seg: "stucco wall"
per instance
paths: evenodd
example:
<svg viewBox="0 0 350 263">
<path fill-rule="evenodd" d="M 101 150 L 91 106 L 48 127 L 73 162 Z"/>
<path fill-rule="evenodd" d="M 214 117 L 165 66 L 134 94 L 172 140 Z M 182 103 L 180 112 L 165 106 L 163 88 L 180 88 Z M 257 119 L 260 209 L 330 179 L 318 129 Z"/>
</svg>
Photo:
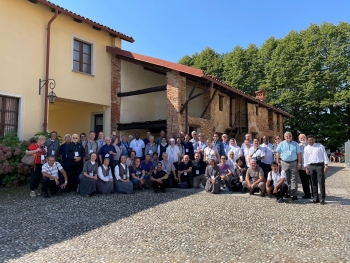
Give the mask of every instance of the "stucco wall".
<svg viewBox="0 0 350 263">
<path fill-rule="evenodd" d="M 21 138 L 28 138 L 38 131 L 42 131 L 44 104 L 44 95 L 38 96 L 38 79 L 45 79 L 46 39 L 46 28 L 48 22 L 54 14 L 51 9 L 40 4 L 34 4 L 26 0 L 0 1 L 0 31 L 3 37 L 1 42 L 0 57 L 0 93 L 11 92 L 20 95 L 25 103 L 22 123 L 23 127 Z M 110 89 L 111 75 L 110 64 L 111 58 L 105 49 L 107 45 L 121 45 L 120 41 L 110 37 L 107 32 L 94 30 L 89 24 L 73 22 L 73 18 L 60 14 L 52 24 L 51 31 L 51 42 L 50 75 L 56 82 L 55 92 L 58 97 L 110 106 Z M 95 67 L 95 77 L 74 72 L 71 69 L 72 54 L 72 40 L 74 36 L 93 43 L 94 47 Z M 50 118 L 48 121 L 50 126 Z"/>
<path fill-rule="evenodd" d="M 199 118 L 201 115 L 204 109 L 203 99 L 203 95 L 200 96 L 190 101 L 188 105 L 189 116 L 191 116 Z M 193 87 L 188 85 L 186 87 L 186 101 Z M 202 92 L 203 92 L 203 90 L 198 88 L 196 88 L 193 93 L 192 96 L 196 95 Z"/>
<path fill-rule="evenodd" d="M 157 120 L 161 119 L 166 120 L 166 104 L 167 102 L 166 91 L 157 92 L 125 97 L 121 97 L 120 114 L 120 122 L 122 123 L 139 122 Z M 121 92 L 126 92 L 158 86 L 166 85 L 166 77 L 162 75 L 146 70 L 142 66 L 124 61 L 121 61 Z"/>
</svg>

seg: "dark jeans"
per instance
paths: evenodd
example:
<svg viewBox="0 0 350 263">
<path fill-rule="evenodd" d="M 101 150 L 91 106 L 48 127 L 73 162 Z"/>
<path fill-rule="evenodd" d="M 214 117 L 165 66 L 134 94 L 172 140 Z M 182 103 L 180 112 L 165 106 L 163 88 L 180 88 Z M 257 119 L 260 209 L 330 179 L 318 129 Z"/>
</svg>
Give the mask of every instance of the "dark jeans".
<svg viewBox="0 0 350 263">
<path fill-rule="evenodd" d="M 243 194 L 246 190 L 245 186 L 244 188 L 241 182 L 236 182 L 238 183 L 232 183 L 231 186 L 232 191 L 241 191 Z"/>
<path fill-rule="evenodd" d="M 277 199 L 282 198 L 282 200 L 284 196 L 288 190 L 288 186 L 284 183 L 278 188 L 278 192 L 277 193 L 273 193 L 274 189 L 274 185 L 270 185 L 269 188 L 271 190 L 271 194 L 275 196 Z"/>
<path fill-rule="evenodd" d="M 56 185 L 55 180 L 49 180 L 51 179 L 47 177 L 43 177 L 42 184 L 42 192 L 46 194 L 48 194 L 48 190 L 49 188 L 52 195 L 56 194 L 57 190 L 58 187 L 60 187 Z"/>
<path fill-rule="evenodd" d="M 68 178 L 68 184 L 67 186 L 69 190 L 76 191 L 78 186 L 78 178 L 81 172 L 82 172 L 83 166 L 82 162 L 76 162 L 74 163 L 69 165 Z"/>
<path fill-rule="evenodd" d="M 177 186 L 178 181 L 176 181 L 172 173 L 168 176 L 167 182 L 166 180 L 167 186 L 167 187 L 172 188 L 176 188 Z"/>
<path fill-rule="evenodd" d="M 266 164 L 262 162 L 260 167 L 263 169 L 264 173 L 265 180 L 267 180 L 268 173 L 271 171 L 271 164 Z"/>
<path fill-rule="evenodd" d="M 306 197 L 310 198 L 313 193 L 312 189 L 312 185 L 311 176 L 306 174 L 306 171 L 304 170 L 299 170 L 299 174 L 302 185 L 303 191 Z M 310 187 L 311 185 L 311 189 L 310 191 Z"/>
<path fill-rule="evenodd" d="M 163 180 L 163 183 L 159 183 L 154 181 L 152 182 L 152 186 L 155 191 L 158 190 L 165 190 L 166 180 Z"/>
<path fill-rule="evenodd" d="M 310 164 L 309 167 L 310 174 L 312 182 L 312 186 L 314 198 L 314 200 L 319 200 L 318 188 L 318 184 L 319 185 L 322 199 L 325 199 L 325 194 L 326 196 L 325 189 L 325 182 L 324 165 L 322 162 L 321 164 L 313 165 Z"/>
<path fill-rule="evenodd" d="M 33 191 L 37 189 L 40 183 L 42 176 L 42 172 L 41 174 L 42 168 L 42 164 L 35 164 L 35 166 L 31 168 L 30 169 L 31 173 L 30 186 L 30 190 Z"/>
<path fill-rule="evenodd" d="M 192 173 L 188 172 L 187 171 L 187 175 L 184 175 L 182 172 L 181 177 L 181 182 L 187 182 L 189 188 L 192 188 L 193 186 L 193 182 Z"/>
</svg>

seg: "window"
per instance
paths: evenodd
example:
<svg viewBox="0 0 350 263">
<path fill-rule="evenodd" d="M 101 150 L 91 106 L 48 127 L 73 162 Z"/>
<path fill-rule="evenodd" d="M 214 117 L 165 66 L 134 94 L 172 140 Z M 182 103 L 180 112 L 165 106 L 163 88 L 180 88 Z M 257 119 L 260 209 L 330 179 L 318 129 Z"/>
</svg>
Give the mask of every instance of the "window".
<svg viewBox="0 0 350 263">
<path fill-rule="evenodd" d="M 73 60 L 73 70 L 75 71 L 82 72 L 88 74 L 92 74 L 91 66 L 92 50 L 92 45 L 78 40 L 74 39 Z"/>
<path fill-rule="evenodd" d="M 19 104 L 19 99 L 17 98 L 8 97 L 4 96 L 0 96 L 0 136 L 4 136 L 5 135 L 9 132 L 18 132 L 18 124 Z"/>
<path fill-rule="evenodd" d="M 273 112 L 272 110 L 268 110 L 268 124 L 269 130 L 273 130 Z"/>
<path fill-rule="evenodd" d="M 219 97 L 219 111 L 223 111 L 224 97 L 222 95 L 218 95 Z"/>
<path fill-rule="evenodd" d="M 281 115 L 277 114 L 277 132 L 280 132 L 280 116 Z"/>
</svg>

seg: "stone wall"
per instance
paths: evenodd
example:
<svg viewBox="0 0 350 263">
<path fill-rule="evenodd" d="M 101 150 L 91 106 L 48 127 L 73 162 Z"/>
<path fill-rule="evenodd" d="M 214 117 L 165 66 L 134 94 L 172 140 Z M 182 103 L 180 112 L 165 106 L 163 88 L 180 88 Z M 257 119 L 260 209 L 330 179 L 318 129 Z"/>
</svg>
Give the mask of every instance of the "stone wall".
<svg viewBox="0 0 350 263">
<path fill-rule="evenodd" d="M 278 113 L 274 112 L 273 115 L 273 129 L 269 129 L 268 114 L 269 109 L 262 107 L 257 107 L 257 104 L 254 104 L 248 103 L 248 126 L 249 132 L 254 133 L 255 133 L 258 138 L 262 138 L 263 136 L 267 136 L 272 137 L 276 134 L 282 134 L 283 132 L 283 117 Z M 280 123 L 280 131 L 277 131 L 277 120 L 278 118 Z M 279 119 L 278 117 L 278 115 L 280 115 Z"/>
</svg>

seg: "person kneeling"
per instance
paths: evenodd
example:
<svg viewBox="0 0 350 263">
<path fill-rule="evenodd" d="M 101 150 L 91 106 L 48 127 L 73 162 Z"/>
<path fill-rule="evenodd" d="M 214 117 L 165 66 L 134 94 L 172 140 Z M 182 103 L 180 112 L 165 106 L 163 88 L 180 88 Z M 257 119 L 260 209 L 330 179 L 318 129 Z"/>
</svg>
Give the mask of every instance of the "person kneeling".
<svg viewBox="0 0 350 263">
<path fill-rule="evenodd" d="M 257 164 L 256 160 L 252 159 L 250 159 L 250 168 L 248 168 L 246 175 L 245 181 L 243 181 L 242 185 L 250 190 L 250 195 L 254 194 L 256 189 L 260 189 L 260 193 L 261 197 L 265 197 L 265 185 L 266 187 L 264 173 L 262 169 Z"/>
<path fill-rule="evenodd" d="M 160 189 L 164 194 L 166 190 L 165 189 L 166 185 L 165 182 L 168 178 L 168 176 L 164 170 L 162 170 L 162 163 L 158 161 L 156 169 L 153 172 L 150 178 L 155 193 L 157 193 Z"/>
<path fill-rule="evenodd" d="M 283 201 L 283 197 L 287 191 L 288 189 L 288 185 L 286 179 L 286 173 L 282 169 L 281 173 L 279 172 L 278 165 L 276 162 L 272 162 L 271 166 L 272 172 L 271 170 L 268 174 L 266 186 L 266 190 L 269 195 L 273 195 L 277 198 L 277 202 L 282 203 Z M 271 180 L 273 180 L 273 184 L 271 186 L 270 184 Z"/>
<path fill-rule="evenodd" d="M 55 156 L 49 156 L 47 159 L 48 162 L 43 165 L 41 170 L 43 175 L 42 184 L 42 189 L 45 198 L 49 198 L 48 189 L 50 189 L 51 195 L 55 195 L 58 187 L 63 188 L 65 188 L 68 182 L 66 173 L 61 164 L 55 161 Z M 65 180 L 64 184 L 59 185 L 59 178 L 58 174 L 59 170 L 63 175 Z"/>
<path fill-rule="evenodd" d="M 84 164 L 83 169 L 80 175 L 79 176 L 79 184 L 78 193 L 83 196 L 89 196 L 93 195 L 96 191 L 96 182 L 98 178 L 97 175 L 98 164 L 97 161 L 97 154 L 93 152 L 93 153 L 90 154 L 90 160 L 86 161 Z"/>
<path fill-rule="evenodd" d="M 114 191 L 114 186 L 113 182 L 114 182 L 111 168 L 109 166 L 110 159 L 109 158 L 105 158 L 103 161 L 103 163 L 98 169 L 97 176 L 98 174 L 98 179 L 96 183 L 96 192 L 100 194 L 109 194 Z"/>
<path fill-rule="evenodd" d="M 133 194 L 133 184 L 129 179 L 129 177 L 130 179 L 128 166 L 126 164 L 126 158 L 127 157 L 123 156 L 121 157 L 121 161 L 115 168 L 115 179 L 114 184 L 115 192 L 118 193 Z"/>
<path fill-rule="evenodd" d="M 191 161 L 190 160 L 189 155 L 184 155 L 183 161 L 181 162 L 180 163 L 178 167 L 178 175 L 179 183 L 184 182 L 186 182 L 189 189 L 193 187 L 192 168 L 193 165 Z"/>
</svg>

